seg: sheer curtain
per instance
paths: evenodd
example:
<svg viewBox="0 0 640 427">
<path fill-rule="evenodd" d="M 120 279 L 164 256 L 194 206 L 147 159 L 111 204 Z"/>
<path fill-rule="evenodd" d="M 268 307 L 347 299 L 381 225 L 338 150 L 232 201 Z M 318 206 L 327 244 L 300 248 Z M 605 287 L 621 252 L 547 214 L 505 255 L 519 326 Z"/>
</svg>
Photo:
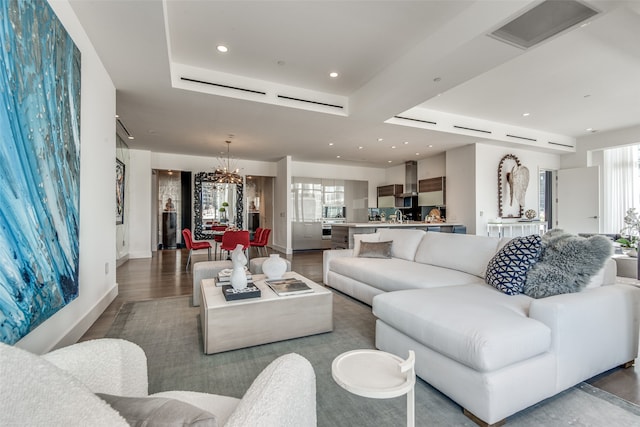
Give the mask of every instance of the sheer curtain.
<svg viewBox="0 0 640 427">
<path fill-rule="evenodd" d="M 640 145 L 604 150 L 604 233 L 619 233 L 624 226 L 623 220 L 627 209 L 634 207 L 640 210 L 640 168 L 639 159 Z"/>
</svg>

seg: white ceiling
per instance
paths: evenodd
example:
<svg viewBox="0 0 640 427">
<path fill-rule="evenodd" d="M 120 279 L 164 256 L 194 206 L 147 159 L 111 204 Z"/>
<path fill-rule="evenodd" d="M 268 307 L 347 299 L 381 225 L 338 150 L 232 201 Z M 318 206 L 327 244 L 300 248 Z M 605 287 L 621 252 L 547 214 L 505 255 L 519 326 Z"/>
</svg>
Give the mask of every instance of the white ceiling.
<svg viewBox="0 0 640 427">
<path fill-rule="evenodd" d="M 584 1 L 601 12 L 587 26 L 574 28 L 525 51 L 490 38 L 487 34 L 540 2 L 525 0 L 495 1 L 296 1 L 70 0 L 72 5 L 117 88 L 117 113 L 135 140 L 127 141 L 130 147 L 169 153 L 215 156 L 226 149 L 224 140 L 232 139 L 231 154 L 244 159 L 274 161 L 288 155 L 299 161 L 357 164 L 384 167 L 426 157 L 488 137 L 497 139 L 496 134 L 476 136 L 468 132 L 392 119 L 397 115 L 428 120 L 445 116 L 491 129 L 510 127 L 528 135 L 540 135 L 561 141 L 573 141 L 594 129 L 600 132 L 640 124 L 640 6 L 638 1 Z M 180 80 L 182 77 L 259 91 L 265 95 Z M 342 107 L 334 107 L 278 98 L 278 94 Z M 215 50 L 218 43 L 230 47 L 224 55 Z M 331 70 L 341 74 L 334 80 L 327 75 Z"/>
</svg>

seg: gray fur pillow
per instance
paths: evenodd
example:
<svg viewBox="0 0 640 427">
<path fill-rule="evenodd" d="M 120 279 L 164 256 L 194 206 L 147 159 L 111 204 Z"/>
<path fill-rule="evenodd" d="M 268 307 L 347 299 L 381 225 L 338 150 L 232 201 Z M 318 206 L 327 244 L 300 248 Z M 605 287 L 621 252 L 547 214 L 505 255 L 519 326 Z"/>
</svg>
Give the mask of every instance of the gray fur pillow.
<svg viewBox="0 0 640 427">
<path fill-rule="evenodd" d="M 590 278 L 598 272 L 612 253 L 612 243 L 604 236 L 596 235 L 586 238 L 566 233 L 559 229 L 554 229 L 542 236 L 542 254 L 538 262 L 528 271 L 523 293 L 534 298 L 540 298 L 567 293 L 580 292 L 589 282 Z"/>
</svg>

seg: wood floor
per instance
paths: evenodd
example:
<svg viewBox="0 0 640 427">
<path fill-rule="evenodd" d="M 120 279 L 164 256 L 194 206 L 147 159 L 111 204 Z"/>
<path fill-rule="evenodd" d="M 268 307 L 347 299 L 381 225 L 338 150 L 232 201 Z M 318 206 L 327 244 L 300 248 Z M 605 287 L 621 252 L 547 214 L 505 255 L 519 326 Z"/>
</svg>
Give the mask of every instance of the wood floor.
<svg viewBox="0 0 640 427">
<path fill-rule="evenodd" d="M 116 277 L 119 285 L 119 294 L 105 311 L 80 340 L 94 339 L 103 337 L 109 329 L 117 313 L 125 302 L 145 300 L 186 295 L 192 295 L 192 277 L 190 272 L 184 271 L 188 253 L 185 249 L 174 250 L 156 251 L 151 259 L 139 259 L 129 260 L 117 269 Z M 587 382 L 599 388 L 636 404 L 640 405 L 640 366 L 626 369 L 617 368 L 593 378 Z M 322 282 L 322 251 L 302 251 L 286 257 L 292 262 L 292 269 L 317 282 Z M 206 260 L 206 255 L 196 255 L 195 261 Z M 271 253 L 278 253 L 272 250 Z"/>
</svg>

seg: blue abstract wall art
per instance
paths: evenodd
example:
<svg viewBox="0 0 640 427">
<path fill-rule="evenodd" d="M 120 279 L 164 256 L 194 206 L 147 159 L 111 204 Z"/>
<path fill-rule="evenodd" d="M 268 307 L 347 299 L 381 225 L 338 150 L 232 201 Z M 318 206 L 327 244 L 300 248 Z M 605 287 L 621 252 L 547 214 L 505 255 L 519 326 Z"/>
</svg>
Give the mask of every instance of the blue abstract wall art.
<svg viewBox="0 0 640 427">
<path fill-rule="evenodd" d="M 13 344 L 78 296 L 79 246 L 80 111 L 81 54 L 47 2 L 42 0 L 0 0 L 0 283 L 0 341 Z"/>
</svg>

